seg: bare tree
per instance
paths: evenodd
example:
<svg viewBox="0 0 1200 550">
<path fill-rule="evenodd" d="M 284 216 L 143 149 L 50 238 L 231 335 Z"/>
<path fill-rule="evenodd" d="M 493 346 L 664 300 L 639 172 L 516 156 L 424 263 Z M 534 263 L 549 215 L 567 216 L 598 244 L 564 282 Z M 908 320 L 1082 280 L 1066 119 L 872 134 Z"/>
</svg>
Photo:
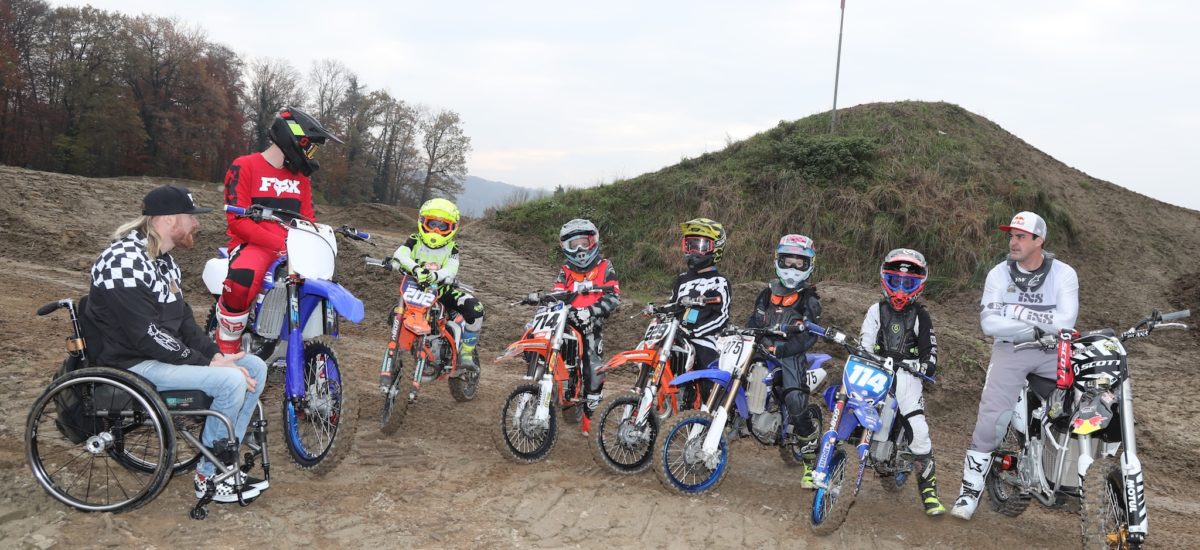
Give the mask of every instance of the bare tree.
<svg viewBox="0 0 1200 550">
<path fill-rule="evenodd" d="M 424 173 L 419 190 L 418 203 L 422 203 L 438 194 L 450 197 L 456 196 L 462 189 L 462 182 L 466 175 L 466 167 L 467 157 L 471 151 L 470 138 L 464 134 L 459 115 L 452 111 L 444 110 L 435 114 L 427 113 L 422 119 L 420 125 L 423 136 L 422 142 L 424 155 L 423 164 Z"/>
<path fill-rule="evenodd" d="M 345 98 L 350 87 L 351 79 L 357 78 L 341 61 L 329 59 L 323 59 L 313 62 L 309 75 L 313 96 L 314 115 L 318 120 L 325 121 L 331 120 L 337 108 Z"/>
<path fill-rule="evenodd" d="M 243 106 L 252 139 L 252 143 L 256 150 L 265 149 L 269 143 L 268 131 L 276 113 L 285 107 L 300 107 L 304 104 L 305 96 L 304 90 L 301 86 L 302 75 L 284 59 L 262 57 L 249 64 L 246 86 L 243 95 Z"/>
</svg>

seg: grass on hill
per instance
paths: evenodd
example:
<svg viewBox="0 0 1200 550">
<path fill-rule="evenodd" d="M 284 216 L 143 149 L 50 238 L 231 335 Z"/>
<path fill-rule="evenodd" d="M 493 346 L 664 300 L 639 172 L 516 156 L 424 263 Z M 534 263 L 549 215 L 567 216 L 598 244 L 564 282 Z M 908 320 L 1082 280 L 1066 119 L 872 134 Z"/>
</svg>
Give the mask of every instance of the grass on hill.
<svg viewBox="0 0 1200 550">
<path fill-rule="evenodd" d="M 735 281 L 770 277 L 773 248 L 781 234 L 802 233 L 816 240 L 819 278 L 864 282 L 876 281 L 879 260 L 888 250 L 904 246 L 924 252 L 931 265 L 930 293 L 978 283 L 1004 250 L 1004 236 L 994 229 L 1020 210 L 1034 210 L 1046 218 L 1052 233 L 1075 241 L 1073 220 L 1039 182 L 1026 180 L 1031 155 L 1042 154 L 995 124 L 956 105 L 944 103 L 902 102 L 862 105 L 839 112 L 839 133 L 829 135 L 829 112 L 786 123 L 727 147 L 642 176 L 593 188 L 568 191 L 496 212 L 492 221 L 503 230 L 530 237 L 545 246 L 547 262 L 558 262 L 556 235 L 561 223 L 576 217 L 590 218 L 600 228 L 604 253 L 614 261 L 624 283 L 646 292 L 662 291 L 681 267 L 678 223 L 700 215 L 723 222 L 730 235 L 721 270 Z"/>
</svg>

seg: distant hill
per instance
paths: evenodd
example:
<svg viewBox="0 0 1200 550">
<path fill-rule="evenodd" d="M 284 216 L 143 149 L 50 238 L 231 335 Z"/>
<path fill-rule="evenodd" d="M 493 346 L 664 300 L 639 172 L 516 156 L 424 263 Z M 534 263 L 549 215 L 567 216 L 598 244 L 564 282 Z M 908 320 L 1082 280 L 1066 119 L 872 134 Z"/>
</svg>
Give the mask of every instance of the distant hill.
<svg viewBox="0 0 1200 550">
<path fill-rule="evenodd" d="M 464 190 L 456 199 L 456 204 L 465 215 L 477 217 L 482 216 L 487 208 L 497 207 L 518 196 L 533 199 L 548 193 L 545 191 L 532 189 L 472 176 L 467 176 L 464 182 Z"/>
<path fill-rule="evenodd" d="M 717 151 L 633 178 L 590 189 L 571 190 L 497 212 L 492 221 L 499 229 L 533 238 L 553 262 L 558 228 L 563 221 L 580 215 L 594 220 L 601 229 L 605 250 L 627 283 L 655 293 L 664 289 L 681 267 L 679 222 L 701 215 L 723 222 L 730 235 L 720 270 L 735 281 L 766 280 L 772 272 L 772 254 L 779 235 L 796 232 L 815 238 L 819 279 L 878 284 L 878 263 L 887 250 L 904 246 L 922 250 L 931 262 L 931 292 L 977 288 L 983 276 L 1006 252 L 1006 238 L 996 228 L 1019 210 L 1034 210 L 1048 220 L 1050 234 L 1047 247 L 1079 270 L 1086 301 L 1101 299 L 1117 310 L 1147 299 L 1158 305 L 1177 277 L 1197 271 L 1195 258 L 1200 256 L 1200 213 L 1157 201 L 1068 167 L 984 118 L 953 104 L 909 101 L 860 105 L 839 112 L 839 133 L 830 136 L 828 112 L 788 122 Z"/>
</svg>

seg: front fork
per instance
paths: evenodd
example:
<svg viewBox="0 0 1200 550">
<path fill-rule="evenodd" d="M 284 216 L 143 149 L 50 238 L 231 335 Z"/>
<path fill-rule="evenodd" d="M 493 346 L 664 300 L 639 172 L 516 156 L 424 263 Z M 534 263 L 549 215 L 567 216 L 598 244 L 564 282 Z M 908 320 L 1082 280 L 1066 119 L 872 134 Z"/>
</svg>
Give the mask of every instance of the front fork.
<svg viewBox="0 0 1200 550">
<path fill-rule="evenodd" d="M 304 381 L 304 347 L 300 316 L 299 292 L 296 282 L 289 278 L 286 288 L 288 304 L 288 322 L 289 330 L 286 357 L 285 382 L 285 397 L 295 402 L 299 411 L 299 401 L 305 396 L 306 392 Z"/>
<path fill-rule="evenodd" d="M 827 480 L 829 472 L 829 465 L 837 440 L 838 429 L 842 416 L 845 411 L 846 402 L 844 398 L 836 401 L 831 412 L 830 422 L 827 431 L 821 436 L 820 452 L 812 476 L 814 485 L 821 488 L 827 488 Z"/>
<path fill-rule="evenodd" d="M 711 419 L 708 431 L 705 436 L 701 447 L 706 457 L 716 453 L 723 435 L 725 426 L 730 413 L 734 406 L 734 401 L 741 386 L 741 376 L 732 380 L 724 396 L 724 400 L 717 408 Z M 713 387 L 709 402 L 712 403 L 715 399 L 717 393 L 717 388 Z"/>
<path fill-rule="evenodd" d="M 1121 462 L 1122 475 L 1124 479 L 1123 485 L 1129 518 L 1130 538 L 1137 544 L 1143 543 L 1148 533 L 1148 517 L 1142 466 L 1136 452 L 1135 422 L 1133 413 L 1131 380 L 1127 377 L 1122 385 L 1121 414 L 1124 449 Z"/>
</svg>

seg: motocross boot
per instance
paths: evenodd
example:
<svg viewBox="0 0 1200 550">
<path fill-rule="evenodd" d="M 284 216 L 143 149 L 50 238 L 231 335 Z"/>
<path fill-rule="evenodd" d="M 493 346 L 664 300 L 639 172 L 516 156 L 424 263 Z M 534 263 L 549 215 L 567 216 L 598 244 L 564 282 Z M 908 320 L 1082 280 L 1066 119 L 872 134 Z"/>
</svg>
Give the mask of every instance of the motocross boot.
<svg viewBox="0 0 1200 550">
<path fill-rule="evenodd" d="M 217 328 L 215 339 L 221 353 L 226 355 L 235 354 L 241 351 L 242 343 L 242 336 L 248 320 L 249 311 L 235 313 L 228 311 L 222 303 L 218 302 L 215 313 L 217 322 Z"/>
<path fill-rule="evenodd" d="M 930 516 L 939 516 L 944 514 L 946 510 L 940 501 L 938 495 L 935 473 L 935 465 L 933 456 L 929 454 L 914 457 L 913 467 L 917 475 L 917 483 L 919 494 L 926 514 Z"/>
<path fill-rule="evenodd" d="M 961 492 L 957 499 L 951 512 L 952 516 L 965 520 L 971 519 L 978 505 L 980 496 L 985 486 L 985 478 L 991 466 L 992 458 L 991 453 L 968 450 L 965 457 Z"/>
<path fill-rule="evenodd" d="M 479 333 L 475 331 L 464 330 L 462 334 L 459 352 L 459 365 L 478 372 L 479 368 L 479 364 L 476 355 L 476 347 Z"/>
</svg>

